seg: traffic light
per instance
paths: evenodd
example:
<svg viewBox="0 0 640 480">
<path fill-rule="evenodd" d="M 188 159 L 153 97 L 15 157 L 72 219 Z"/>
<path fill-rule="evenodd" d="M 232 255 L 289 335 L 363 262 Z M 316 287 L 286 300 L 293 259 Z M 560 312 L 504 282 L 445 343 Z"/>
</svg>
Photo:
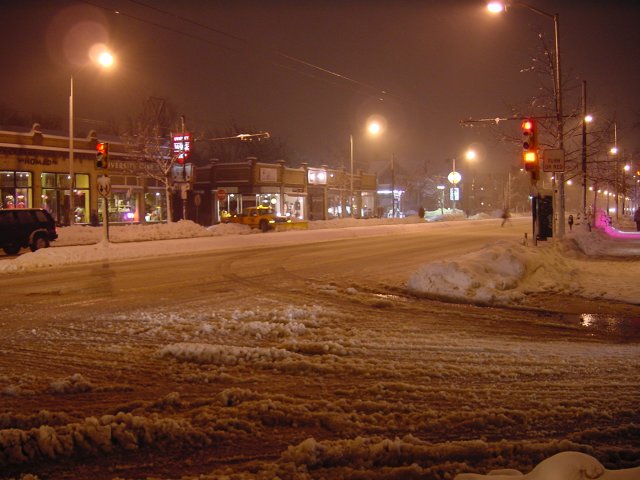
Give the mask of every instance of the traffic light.
<svg viewBox="0 0 640 480">
<path fill-rule="evenodd" d="M 523 135 L 523 158 L 525 171 L 536 172 L 539 170 L 539 158 L 537 144 L 537 138 L 536 125 L 534 121 L 530 119 L 527 119 L 522 122 L 521 126 Z"/>
<path fill-rule="evenodd" d="M 96 169 L 108 169 L 109 151 L 109 144 L 105 142 L 100 142 L 102 143 L 97 143 L 96 148 L 97 152 L 96 157 Z"/>
</svg>

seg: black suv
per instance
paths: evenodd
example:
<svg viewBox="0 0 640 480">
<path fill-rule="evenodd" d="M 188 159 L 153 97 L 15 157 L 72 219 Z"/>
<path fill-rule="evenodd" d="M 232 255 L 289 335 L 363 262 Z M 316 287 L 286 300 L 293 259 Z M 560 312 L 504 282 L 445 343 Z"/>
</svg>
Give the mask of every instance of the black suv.
<svg viewBox="0 0 640 480">
<path fill-rule="evenodd" d="M 55 222 L 48 211 L 41 209 L 0 209 L 0 246 L 7 255 L 15 255 L 23 248 L 29 247 L 32 251 L 36 251 L 37 249 L 49 247 L 50 242 L 58 238 L 56 230 Z"/>
</svg>

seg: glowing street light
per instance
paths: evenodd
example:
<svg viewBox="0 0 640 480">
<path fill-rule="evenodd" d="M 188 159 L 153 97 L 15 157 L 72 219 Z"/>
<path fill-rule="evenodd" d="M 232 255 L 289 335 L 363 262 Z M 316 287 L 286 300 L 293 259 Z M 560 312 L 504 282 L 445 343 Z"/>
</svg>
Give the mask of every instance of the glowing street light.
<svg viewBox="0 0 640 480">
<path fill-rule="evenodd" d="M 350 195 L 349 199 L 350 209 L 350 216 L 354 216 L 353 200 L 354 200 L 353 192 L 354 158 L 354 147 L 353 134 L 350 134 Z M 376 136 L 382 133 L 384 129 L 382 121 L 372 117 L 367 124 L 366 128 L 369 134 L 373 136 Z"/>
<path fill-rule="evenodd" d="M 465 154 L 465 158 L 470 161 L 477 159 L 477 153 L 475 150 L 471 149 L 468 149 Z"/>
<path fill-rule="evenodd" d="M 559 15 L 549 13 L 523 2 L 512 2 L 506 3 L 494 1 L 487 4 L 487 8 L 490 12 L 495 14 L 507 11 L 507 6 L 519 7 L 523 7 L 537 14 L 553 20 L 554 24 L 555 50 L 555 67 L 554 86 L 556 105 L 556 109 L 558 140 L 558 149 L 564 150 L 563 115 L 562 92 L 562 84 L 559 35 Z M 559 186 L 560 200 L 558 208 L 557 232 L 559 237 L 564 237 L 564 172 L 559 172 Z"/>
<path fill-rule="evenodd" d="M 72 225 L 74 220 L 74 195 L 75 183 L 74 160 L 74 84 L 73 73 L 70 77 L 69 116 L 69 166 L 70 188 L 70 196 L 68 209 L 67 213 L 69 225 Z M 114 58 L 112 54 L 106 50 L 103 45 L 96 45 L 89 51 L 89 57 L 95 62 L 104 68 L 110 68 L 114 62 Z M 106 225 L 107 219 L 103 217 L 103 221 Z"/>
<path fill-rule="evenodd" d="M 110 68 L 113 64 L 114 63 L 114 59 L 113 55 L 109 52 L 107 51 L 103 51 L 98 57 L 98 63 L 102 66 L 106 68 Z"/>
<path fill-rule="evenodd" d="M 381 133 L 382 129 L 382 125 L 377 121 L 374 121 L 370 122 L 367 128 L 370 134 L 375 135 L 377 135 Z"/>
</svg>

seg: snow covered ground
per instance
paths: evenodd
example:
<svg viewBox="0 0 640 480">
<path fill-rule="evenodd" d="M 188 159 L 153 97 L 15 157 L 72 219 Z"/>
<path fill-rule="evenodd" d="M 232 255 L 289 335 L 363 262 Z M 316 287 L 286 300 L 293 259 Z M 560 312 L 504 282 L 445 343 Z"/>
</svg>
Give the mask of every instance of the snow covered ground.
<svg viewBox="0 0 640 480">
<path fill-rule="evenodd" d="M 614 300 L 640 305 L 640 232 L 631 231 L 631 222 L 627 220 L 622 226 L 626 233 L 612 227 L 595 228 L 590 232 L 581 225 L 576 225 L 563 241 L 538 242 L 537 247 L 519 242 L 499 242 L 453 260 L 444 260 L 424 265 L 416 265 L 416 273 L 407 280 L 409 289 L 416 293 L 434 297 L 491 304 L 519 303 L 530 293 L 562 293 L 595 299 Z M 242 225 L 222 224 L 205 228 L 191 221 L 154 225 L 136 225 L 111 227 L 109 234 L 112 243 L 104 242 L 103 228 L 80 226 L 59 228 L 60 237 L 53 248 L 25 254 L 13 260 L 0 262 L 0 272 L 25 271 L 46 267 L 104 260 L 117 260 L 256 245 L 277 245 L 364 236 L 385 235 L 411 230 L 419 225 L 417 217 L 400 220 L 376 219 L 363 220 L 347 219 L 311 222 L 309 231 L 276 232 L 265 235 Z M 440 216 L 431 211 L 432 228 L 438 228 L 440 220 L 463 220 L 460 216 Z M 499 221 L 484 217 L 466 221 Z M 188 243 L 177 239 L 191 239 Z"/>
<path fill-rule="evenodd" d="M 240 444 L 247 454 L 214 469 L 201 469 L 199 475 L 160 477 L 208 480 L 415 479 L 452 480 L 451 472 L 496 471 L 489 479 L 562 480 L 638 480 L 638 441 L 638 377 L 640 352 L 637 345 L 576 341 L 569 328 L 529 313 L 513 313 L 513 323 L 550 324 L 548 338 L 500 335 L 482 324 L 496 325 L 490 309 L 469 309 L 461 320 L 469 329 L 453 324 L 446 307 L 433 306 L 428 319 L 403 299 L 373 300 L 353 287 L 316 283 L 305 288 L 317 293 L 317 304 L 276 303 L 245 309 L 193 305 L 188 309 L 147 308 L 125 316 L 101 314 L 57 322 L 45 329 L 23 329 L 3 339 L 0 350 L 13 363 L 0 371 L 0 468 L 9 465 L 28 479 L 30 462 L 87 455 L 109 465 L 100 478 L 146 478 L 126 471 L 126 461 L 104 462 L 119 451 L 133 452 L 174 447 L 216 448 L 217 455 Z M 604 231 L 585 232 L 575 227 L 566 240 L 525 246 L 516 241 L 487 245 L 453 261 L 445 259 L 416 267 L 406 284 L 417 294 L 483 303 L 520 303 L 528 292 L 572 293 L 590 298 L 639 304 L 640 240 L 633 235 L 621 238 Z M 204 229 L 190 222 L 159 226 L 112 227 L 110 244 L 103 243 L 101 228 L 63 227 L 56 247 L 0 261 L 1 274 L 105 259 L 116 260 L 255 245 L 295 243 L 384 234 L 426 227 L 410 219 L 390 227 L 387 220 L 312 222 L 312 230 L 263 234 L 227 224 Z M 284 440 L 279 455 L 260 455 L 259 444 L 278 444 Z M 478 480 L 484 475 L 460 472 L 457 480 Z M 190 468 L 197 467 L 198 455 L 185 460 Z M 442 228 L 442 222 L 431 222 L 426 228 Z M 501 222 L 497 219 L 475 219 L 480 222 Z M 106 399 L 120 398 L 115 406 Z"/>
</svg>

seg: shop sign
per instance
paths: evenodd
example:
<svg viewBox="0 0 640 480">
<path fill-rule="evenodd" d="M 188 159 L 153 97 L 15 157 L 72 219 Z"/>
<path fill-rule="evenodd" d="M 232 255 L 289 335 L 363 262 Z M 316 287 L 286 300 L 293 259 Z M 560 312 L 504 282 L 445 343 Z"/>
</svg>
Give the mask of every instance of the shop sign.
<svg viewBox="0 0 640 480">
<path fill-rule="evenodd" d="M 275 168 L 267 168 L 261 167 L 259 170 L 259 176 L 260 182 L 277 182 L 277 176 L 278 170 Z"/>
<path fill-rule="evenodd" d="M 109 159 L 109 169 L 112 170 L 123 171 L 127 171 L 131 172 L 138 171 L 140 168 L 139 162 L 135 161 L 131 161 L 117 160 Z"/>
<path fill-rule="evenodd" d="M 327 173 L 325 169 L 320 169 L 308 168 L 308 183 L 314 185 L 326 185 L 327 181 Z"/>
<path fill-rule="evenodd" d="M 191 153 L 191 133 L 184 133 L 183 134 L 173 135 L 173 146 L 174 154 L 179 164 L 184 164 L 189 157 Z"/>
<path fill-rule="evenodd" d="M 39 158 L 35 158 L 31 157 L 23 158 L 19 157 L 17 162 L 29 165 L 42 165 L 46 166 L 57 165 L 58 161 L 55 159 Z"/>
</svg>

